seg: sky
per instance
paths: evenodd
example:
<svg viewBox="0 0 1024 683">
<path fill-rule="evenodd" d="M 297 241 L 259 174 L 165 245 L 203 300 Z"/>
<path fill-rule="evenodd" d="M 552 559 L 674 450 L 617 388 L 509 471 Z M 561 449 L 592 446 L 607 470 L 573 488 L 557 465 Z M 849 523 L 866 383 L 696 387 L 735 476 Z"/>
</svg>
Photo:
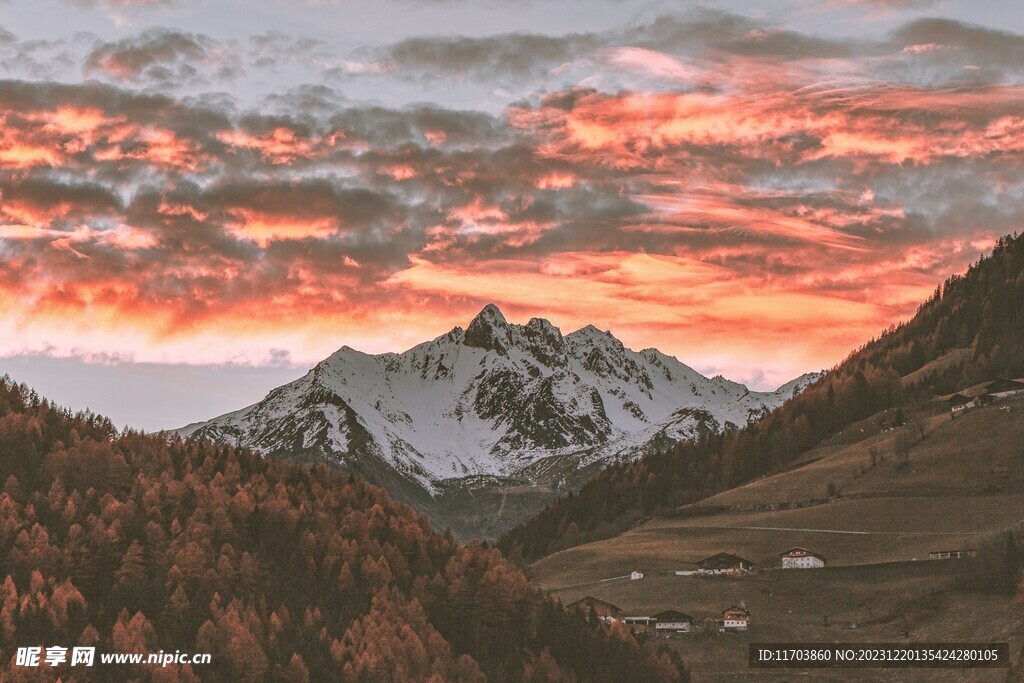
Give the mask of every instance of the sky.
<svg viewBox="0 0 1024 683">
<path fill-rule="evenodd" d="M 88 408 L 144 430 L 176 427 L 250 404 L 344 345 L 370 352 L 401 351 L 470 321 L 486 303 L 496 303 L 513 323 L 543 316 L 567 333 L 589 323 L 610 330 L 631 348 L 657 347 L 699 370 L 768 390 L 804 372 L 830 367 L 890 325 L 909 318 L 938 284 L 985 254 L 998 236 L 1019 231 L 1024 195 L 1024 12 L 1011 0 L 732 0 L 710 3 L 608 0 L 288 0 L 0 0 L 0 370 L 74 410 Z"/>
</svg>

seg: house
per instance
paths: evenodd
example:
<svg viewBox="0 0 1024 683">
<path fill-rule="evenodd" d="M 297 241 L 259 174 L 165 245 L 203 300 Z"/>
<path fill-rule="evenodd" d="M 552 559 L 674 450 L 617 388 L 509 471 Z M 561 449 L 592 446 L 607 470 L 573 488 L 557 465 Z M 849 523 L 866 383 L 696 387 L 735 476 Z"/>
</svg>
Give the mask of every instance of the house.
<svg viewBox="0 0 1024 683">
<path fill-rule="evenodd" d="M 643 573 L 636 570 L 633 570 L 630 574 L 630 579 L 633 580 L 637 580 L 642 579 L 644 575 Z"/>
<path fill-rule="evenodd" d="M 587 596 L 577 601 L 567 605 L 567 609 L 578 611 L 589 617 L 592 611 L 602 621 L 616 621 L 620 619 L 622 611 L 619 607 L 591 596 Z"/>
<path fill-rule="evenodd" d="M 750 613 L 743 605 L 738 606 L 733 606 L 723 611 L 721 625 L 723 629 L 747 630 L 750 620 Z"/>
<path fill-rule="evenodd" d="M 826 565 L 826 558 L 821 555 L 802 547 L 794 547 L 781 554 L 781 565 L 783 569 L 799 569 L 822 568 Z"/>
<path fill-rule="evenodd" d="M 977 550 L 973 549 L 968 549 L 964 550 L 931 551 L 930 550 L 928 560 L 954 559 L 972 558 L 977 556 Z"/>
<path fill-rule="evenodd" d="M 750 561 L 729 553 L 718 553 L 716 555 L 706 558 L 698 563 L 698 573 L 708 575 L 737 575 L 753 571 L 754 564 Z"/>
<path fill-rule="evenodd" d="M 986 394 L 995 398 L 1003 398 L 1024 393 L 1024 383 L 1003 378 L 1000 378 L 986 385 L 985 390 Z"/>
<path fill-rule="evenodd" d="M 673 610 L 667 610 L 654 615 L 655 622 L 655 628 L 657 632 L 670 632 L 685 633 L 691 630 L 693 623 L 693 618 L 689 615 Z"/>
<path fill-rule="evenodd" d="M 950 407 L 951 414 L 954 416 L 971 407 L 974 405 L 974 399 L 970 398 L 959 393 L 957 393 L 950 397 L 947 402 Z"/>
<path fill-rule="evenodd" d="M 654 617 L 646 616 L 628 616 L 623 618 L 624 623 L 631 626 L 642 626 L 647 627 L 654 626 L 658 620 Z"/>
</svg>

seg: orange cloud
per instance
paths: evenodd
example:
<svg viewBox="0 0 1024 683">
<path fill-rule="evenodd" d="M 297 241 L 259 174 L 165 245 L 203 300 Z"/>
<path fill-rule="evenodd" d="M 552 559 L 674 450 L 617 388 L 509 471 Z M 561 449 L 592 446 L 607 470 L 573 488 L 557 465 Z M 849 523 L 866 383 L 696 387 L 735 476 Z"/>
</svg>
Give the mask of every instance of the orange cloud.
<svg viewBox="0 0 1024 683">
<path fill-rule="evenodd" d="M 573 174 L 564 172 L 552 172 L 537 179 L 536 186 L 540 189 L 563 189 L 571 187 L 577 183 L 577 179 Z"/>
<path fill-rule="evenodd" d="M 264 248 L 271 242 L 281 240 L 323 239 L 335 234 L 339 229 L 336 219 L 328 217 L 316 218 L 300 218 L 276 215 L 244 209 L 231 209 L 230 213 L 235 220 L 227 224 L 226 228 L 228 232 L 238 238 L 251 241 Z"/>
<path fill-rule="evenodd" d="M 1018 169 L 1024 149 L 1024 89 L 1017 86 L 933 89 L 871 82 L 824 61 L 731 58 L 714 67 L 632 47 L 603 55 L 599 65 L 694 84 L 694 92 L 563 91 L 497 115 L 429 110 L 338 111 L 320 122 L 192 109 L 185 102 L 136 100 L 124 90 L 108 112 L 95 94 L 49 94 L 33 106 L 0 106 L 0 355 L 33 348 L 114 353 L 145 360 L 265 360 L 268 348 L 287 349 L 298 362 L 317 361 L 343 343 L 373 351 L 397 350 L 463 323 L 486 301 L 495 301 L 513 317 L 546 316 L 565 330 L 595 322 L 637 347 L 655 345 L 695 365 L 772 370 L 778 380 L 835 362 L 884 327 L 908 315 L 939 281 L 976 258 L 990 237 L 1012 230 L 1022 205 Z"/>
<path fill-rule="evenodd" d="M 218 134 L 218 138 L 224 142 L 234 147 L 251 149 L 260 153 L 264 160 L 272 164 L 290 164 L 300 157 L 306 157 L 318 146 L 318 142 L 300 139 L 292 130 L 278 127 L 265 136 L 255 136 L 242 131 L 229 131 Z"/>
</svg>

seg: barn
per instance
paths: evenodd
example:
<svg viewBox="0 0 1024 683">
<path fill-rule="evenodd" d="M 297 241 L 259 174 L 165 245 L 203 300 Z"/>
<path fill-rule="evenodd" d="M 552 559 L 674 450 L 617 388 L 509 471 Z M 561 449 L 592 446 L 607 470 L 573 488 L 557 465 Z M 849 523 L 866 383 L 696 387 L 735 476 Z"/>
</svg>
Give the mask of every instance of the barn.
<svg viewBox="0 0 1024 683">
<path fill-rule="evenodd" d="M 588 596 L 567 605 L 567 609 L 578 611 L 588 616 L 593 612 L 602 621 L 615 621 L 620 619 L 623 611 L 618 607 L 605 601 L 589 596 Z"/>
<path fill-rule="evenodd" d="M 997 398 L 1003 398 L 1019 394 L 1024 393 L 1024 383 L 1003 378 L 999 378 L 986 385 L 985 390 L 987 395 Z"/>
<path fill-rule="evenodd" d="M 735 555 L 727 553 L 719 553 L 698 562 L 698 571 L 700 574 L 713 575 L 736 575 L 753 571 L 754 564 L 750 561 Z"/>
<path fill-rule="evenodd" d="M 974 399 L 970 398 L 960 393 L 955 393 L 947 402 L 950 407 L 951 414 L 955 416 L 974 405 Z"/>
<path fill-rule="evenodd" d="M 693 618 L 689 615 L 673 610 L 666 610 L 654 615 L 656 631 L 660 632 L 664 631 L 669 632 L 685 633 L 691 630 L 693 623 Z"/>
</svg>

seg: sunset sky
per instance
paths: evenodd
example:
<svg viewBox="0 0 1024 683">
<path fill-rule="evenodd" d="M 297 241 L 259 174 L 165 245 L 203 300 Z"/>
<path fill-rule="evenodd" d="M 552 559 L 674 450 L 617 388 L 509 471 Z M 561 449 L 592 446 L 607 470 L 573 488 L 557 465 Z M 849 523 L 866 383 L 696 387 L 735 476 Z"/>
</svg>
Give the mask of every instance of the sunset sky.
<svg viewBox="0 0 1024 683">
<path fill-rule="evenodd" d="M 705 5 L 657 1 L 279 0 L 10 0 L 0 3 L 0 370 L 77 409 L 87 406 L 142 429 L 173 427 L 245 405 L 345 344 L 367 352 L 400 351 L 467 322 L 489 301 L 514 322 L 545 316 L 566 333 L 591 322 L 636 349 L 655 346 L 701 371 L 769 389 L 809 370 L 829 367 L 892 323 L 906 319 L 942 280 L 978 259 L 999 235 L 1020 230 L 1024 193 L 1024 14 L 1018 1 L 940 0 L 733 0 Z"/>
</svg>

